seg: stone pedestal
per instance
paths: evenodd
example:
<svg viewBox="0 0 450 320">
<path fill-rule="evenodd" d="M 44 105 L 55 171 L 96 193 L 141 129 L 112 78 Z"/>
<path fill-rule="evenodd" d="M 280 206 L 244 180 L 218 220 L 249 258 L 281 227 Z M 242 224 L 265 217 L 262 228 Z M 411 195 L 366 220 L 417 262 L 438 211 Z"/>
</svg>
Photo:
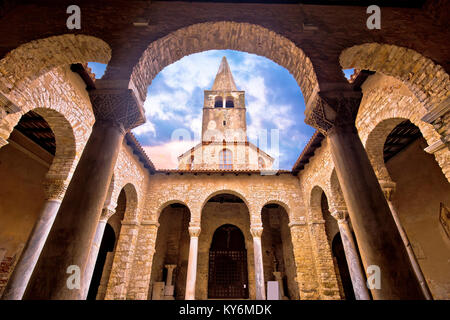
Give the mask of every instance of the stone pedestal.
<svg viewBox="0 0 450 320">
<path fill-rule="evenodd" d="M 251 232 L 253 239 L 254 254 L 255 274 L 255 286 L 256 300 L 266 300 L 265 286 L 264 277 L 263 263 L 262 254 L 262 249 L 261 238 L 263 230 L 263 227 L 258 225 L 258 226 L 251 226 Z"/>
<path fill-rule="evenodd" d="M 164 291 L 165 283 L 163 282 L 155 282 L 153 283 L 152 292 L 152 300 L 163 300 L 164 298 Z"/>
<path fill-rule="evenodd" d="M 344 249 L 345 255 L 356 300 L 370 300 L 370 295 L 366 283 L 363 270 L 361 266 L 358 253 L 348 221 L 348 212 L 344 209 L 331 208 L 330 212 L 333 217 L 337 220 L 342 241 Z"/>
<path fill-rule="evenodd" d="M 164 295 L 166 300 L 174 300 L 174 285 L 172 285 L 173 272 L 176 267 L 176 265 L 172 264 L 167 264 L 169 265 L 165 265 L 165 266 L 167 270 L 167 274 L 166 283 L 164 291 Z"/>
<path fill-rule="evenodd" d="M 2 299 L 7 300 L 21 300 L 42 250 L 59 209 L 67 187 L 66 180 L 48 179 L 44 183 L 45 191 L 47 200 L 44 204 L 39 217 L 35 224 L 27 241 L 23 251 L 10 277 L 4 292 Z"/>
<path fill-rule="evenodd" d="M 278 283 L 279 292 L 279 296 L 281 300 L 288 300 L 288 299 L 284 294 L 284 288 L 282 274 L 281 272 L 273 272 L 274 277 L 275 279 Z"/>
<path fill-rule="evenodd" d="M 188 264 L 187 275 L 185 296 L 185 300 L 195 300 L 195 290 L 197 269 L 198 247 L 198 238 L 201 230 L 199 226 L 189 226 L 190 242 L 189 255 Z"/>
</svg>

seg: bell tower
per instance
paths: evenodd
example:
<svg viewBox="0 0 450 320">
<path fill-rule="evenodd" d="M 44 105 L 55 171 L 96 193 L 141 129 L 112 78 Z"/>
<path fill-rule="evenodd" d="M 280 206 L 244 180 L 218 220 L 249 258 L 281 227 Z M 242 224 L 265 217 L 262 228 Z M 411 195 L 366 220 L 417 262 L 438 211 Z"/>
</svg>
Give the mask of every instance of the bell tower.
<svg viewBox="0 0 450 320">
<path fill-rule="evenodd" d="M 202 142 L 219 142 L 223 141 L 228 142 L 247 142 L 246 123 L 245 92 L 237 90 L 230 68 L 227 61 L 226 57 L 223 57 L 213 85 L 211 90 L 204 90 L 204 101 L 202 125 Z"/>
</svg>

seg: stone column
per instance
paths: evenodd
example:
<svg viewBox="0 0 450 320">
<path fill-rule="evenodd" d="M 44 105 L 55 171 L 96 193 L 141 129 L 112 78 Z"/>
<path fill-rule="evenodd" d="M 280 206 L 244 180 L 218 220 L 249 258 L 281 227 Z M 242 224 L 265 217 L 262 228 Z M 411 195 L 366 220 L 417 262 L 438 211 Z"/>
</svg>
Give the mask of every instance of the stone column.
<svg viewBox="0 0 450 320">
<path fill-rule="evenodd" d="M 167 264 L 169 265 L 165 265 L 166 269 L 167 269 L 167 273 L 166 286 L 171 286 L 172 284 L 172 282 L 173 272 L 176 267 L 176 265 L 174 264 Z"/>
<path fill-rule="evenodd" d="M 263 227 L 260 225 L 252 225 L 250 230 L 253 238 L 253 242 L 255 273 L 255 284 L 256 300 L 266 300 L 265 284 L 264 279 L 263 261 L 262 250 L 261 238 L 263 230 Z"/>
<path fill-rule="evenodd" d="M 364 275 L 364 272 L 361 266 L 358 253 L 349 224 L 348 217 L 348 212 L 344 209 L 331 208 L 331 215 L 337 220 L 342 241 L 345 253 L 345 255 L 349 271 L 356 300 L 370 300 L 370 294 L 369 294 Z"/>
<path fill-rule="evenodd" d="M 132 266 L 128 276 L 129 280 L 126 295 L 126 300 L 147 300 L 148 298 L 152 266 L 159 223 L 154 220 L 142 220 L 140 226 L 135 248 Z"/>
<path fill-rule="evenodd" d="M 304 217 L 300 216 L 300 217 L 291 218 L 289 224 L 293 247 L 296 270 L 296 281 L 298 285 L 299 297 L 300 300 L 315 300 L 320 299 L 320 291 L 315 266 L 315 260 L 314 258 L 311 239 L 307 224 Z"/>
<path fill-rule="evenodd" d="M 120 232 L 115 249 L 113 260 L 104 298 L 106 300 L 124 300 L 128 298 L 128 288 L 130 284 L 130 276 L 132 273 L 133 265 L 138 239 L 140 224 L 137 220 L 122 220 L 121 225 Z"/>
<path fill-rule="evenodd" d="M 412 248 L 411 244 L 403 227 L 398 216 L 396 208 L 392 201 L 392 195 L 395 189 L 395 183 L 391 183 L 391 186 L 383 185 L 383 190 L 392 214 L 392 216 L 395 222 L 402 239 L 415 274 L 419 282 L 422 291 L 424 295 L 427 300 L 433 300 L 433 298 L 422 271 Z"/>
<path fill-rule="evenodd" d="M 114 204 L 113 205 L 103 208 L 100 219 L 98 223 L 96 231 L 94 237 L 89 255 L 89 260 L 88 260 L 84 275 L 82 278 L 83 283 L 82 288 L 84 288 L 82 299 L 86 299 L 89 291 L 90 285 L 97 260 L 99 251 L 108 219 L 115 213 L 115 207 L 118 205 Z"/>
<path fill-rule="evenodd" d="M 197 270 L 198 246 L 198 238 L 201 230 L 200 226 L 190 226 L 189 229 L 190 239 L 190 243 L 188 265 L 187 274 L 185 300 L 195 300 L 195 290 Z"/>
<path fill-rule="evenodd" d="M 416 279 L 400 235 L 391 214 L 390 210 L 367 155 L 359 137 L 354 122 L 361 99 L 362 93 L 349 90 L 345 91 L 337 90 L 317 94 L 313 104 L 309 103 L 306 113 L 306 122 L 320 129 L 327 137 L 336 171 L 360 250 L 363 264 L 367 272 L 371 272 L 368 278 L 369 282 L 376 278 L 380 279 L 380 288 L 372 287 L 371 290 L 373 299 L 424 299 L 420 286 Z M 375 275 L 376 267 L 381 271 Z"/>
<path fill-rule="evenodd" d="M 90 95 L 96 120 L 91 134 L 82 154 L 79 162 L 68 187 L 67 191 L 39 259 L 24 297 L 30 299 L 82 299 L 84 290 L 79 284 L 86 284 L 81 278 L 85 273 L 89 257 L 89 253 L 107 193 L 115 164 L 126 132 L 144 120 L 142 110 L 131 90 L 125 89 L 104 88 L 91 91 Z"/>
<path fill-rule="evenodd" d="M 67 181 L 59 179 L 46 179 L 44 183 L 44 188 L 46 200 L 41 210 L 39 217 L 34 226 L 23 250 L 5 289 L 2 299 L 7 300 L 21 300 L 39 257 L 54 221 L 67 187 Z"/>
</svg>

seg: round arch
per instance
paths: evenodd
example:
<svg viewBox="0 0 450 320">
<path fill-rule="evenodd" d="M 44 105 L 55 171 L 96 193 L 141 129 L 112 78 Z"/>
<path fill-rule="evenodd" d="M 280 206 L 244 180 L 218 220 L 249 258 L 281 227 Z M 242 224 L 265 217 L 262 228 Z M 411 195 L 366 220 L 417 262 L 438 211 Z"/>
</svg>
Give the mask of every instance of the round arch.
<svg viewBox="0 0 450 320">
<path fill-rule="evenodd" d="M 0 76 L 0 91 L 6 94 L 23 87 L 34 80 L 58 66 L 69 65 L 74 63 L 97 62 L 108 64 L 112 53 L 110 46 L 104 41 L 93 36 L 68 34 L 34 40 L 22 45 L 9 52 L 4 58 L 0 60 L 0 68 L 2 71 L 2 76 Z"/>
<path fill-rule="evenodd" d="M 289 206 L 286 202 L 276 199 L 266 201 L 261 207 L 261 208 L 260 212 L 266 205 L 274 204 L 276 204 L 278 205 L 284 209 L 289 219 L 289 223 L 291 220 L 291 210 Z"/>
<path fill-rule="evenodd" d="M 163 68 L 187 55 L 209 50 L 231 49 L 251 53 L 265 57 L 284 67 L 293 75 L 300 87 L 305 100 L 308 101 L 314 91 L 318 91 L 318 80 L 311 61 L 300 48 L 295 45 L 292 41 L 270 30 L 255 24 L 222 21 L 220 22 L 210 22 L 195 24 L 175 31 L 151 43 L 141 56 L 131 75 L 131 82 L 138 88 L 142 100 L 145 100 L 147 89 L 153 79 Z"/>
<path fill-rule="evenodd" d="M 177 199 L 173 199 L 166 201 L 161 204 L 157 207 L 156 216 L 156 221 L 158 220 L 160 216 L 164 209 L 173 204 L 180 204 L 185 206 L 189 211 L 190 213 L 190 209 L 189 207 L 184 201 Z"/>
<path fill-rule="evenodd" d="M 438 105 L 450 96 L 449 88 L 450 84 L 449 76 L 441 66 L 436 64 L 430 59 L 415 51 L 407 48 L 394 45 L 375 43 L 367 43 L 353 46 L 342 51 L 339 58 L 342 69 L 354 68 L 362 70 L 367 70 L 378 71 L 382 73 L 396 78 L 403 82 L 416 96 L 424 105 L 428 111 L 433 107 Z"/>
<path fill-rule="evenodd" d="M 76 162 L 76 139 L 72 125 L 64 115 L 57 110 L 45 108 L 38 108 L 31 110 L 43 118 L 47 122 L 55 137 L 56 147 L 55 154 L 51 165 L 46 175 L 47 179 L 54 180 L 64 180 L 68 179 L 75 168 Z M 22 115 L 17 123 L 19 123 L 23 113 Z"/>
<path fill-rule="evenodd" d="M 330 178 L 330 190 L 331 198 L 327 200 L 330 204 L 330 209 L 332 207 L 331 206 L 340 207 L 346 207 L 346 206 L 340 183 L 338 179 L 337 174 L 335 168 L 333 168 Z"/>
<path fill-rule="evenodd" d="M 124 190 L 126 200 L 126 204 L 124 216 L 123 220 L 126 221 L 130 221 L 135 219 L 137 214 L 138 200 L 138 194 L 135 187 L 132 183 L 126 183 L 120 190 Z"/>
<path fill-rule="evenodd" d="M 220 189 L 222 190 L 217 190 L 212 193 L 204 199 L 201 203 L 200 210 L 201 208 L 200 212 L 203 211 L 204 208 L 207 202 L 212 198 L 220 194 L 230 194 L 235 196 L 239 198 L 244 202 L 246 206 L 249 211 L 249 215 L 250 213 L 250 205 L 248 201 L 245 196 L 240 193 L 240 192 L 229 189 Z"/>
<path fill-rule="evenodd" d="M 323 188 L 317 185 L 311 189 L 310 196 L 310 204 L 309 202 L 310 210 L 310 214 L 312 219 L 315 220 L 320 220 L 324 219 L 322 211 L 322 195 L 323 193 L 329 202 L 329 198 Z"/>
</svg>

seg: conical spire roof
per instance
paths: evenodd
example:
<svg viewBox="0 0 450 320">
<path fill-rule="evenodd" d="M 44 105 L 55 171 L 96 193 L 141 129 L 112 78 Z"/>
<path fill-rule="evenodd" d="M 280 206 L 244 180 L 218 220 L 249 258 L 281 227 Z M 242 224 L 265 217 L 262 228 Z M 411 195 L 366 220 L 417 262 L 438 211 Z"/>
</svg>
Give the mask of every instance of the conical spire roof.
<svg viewBox="0 0 450 320">
<path fill-rule="evenodd" d="M 237 91 L 236 85 L 233 78 L 230 68 L 227 61 L 226 57 L 224 56 L 221 61 L 221 63 L 214 82 L 213 87 L 212 85 L 212 90 L 217 91 Z"/>
</svg>

